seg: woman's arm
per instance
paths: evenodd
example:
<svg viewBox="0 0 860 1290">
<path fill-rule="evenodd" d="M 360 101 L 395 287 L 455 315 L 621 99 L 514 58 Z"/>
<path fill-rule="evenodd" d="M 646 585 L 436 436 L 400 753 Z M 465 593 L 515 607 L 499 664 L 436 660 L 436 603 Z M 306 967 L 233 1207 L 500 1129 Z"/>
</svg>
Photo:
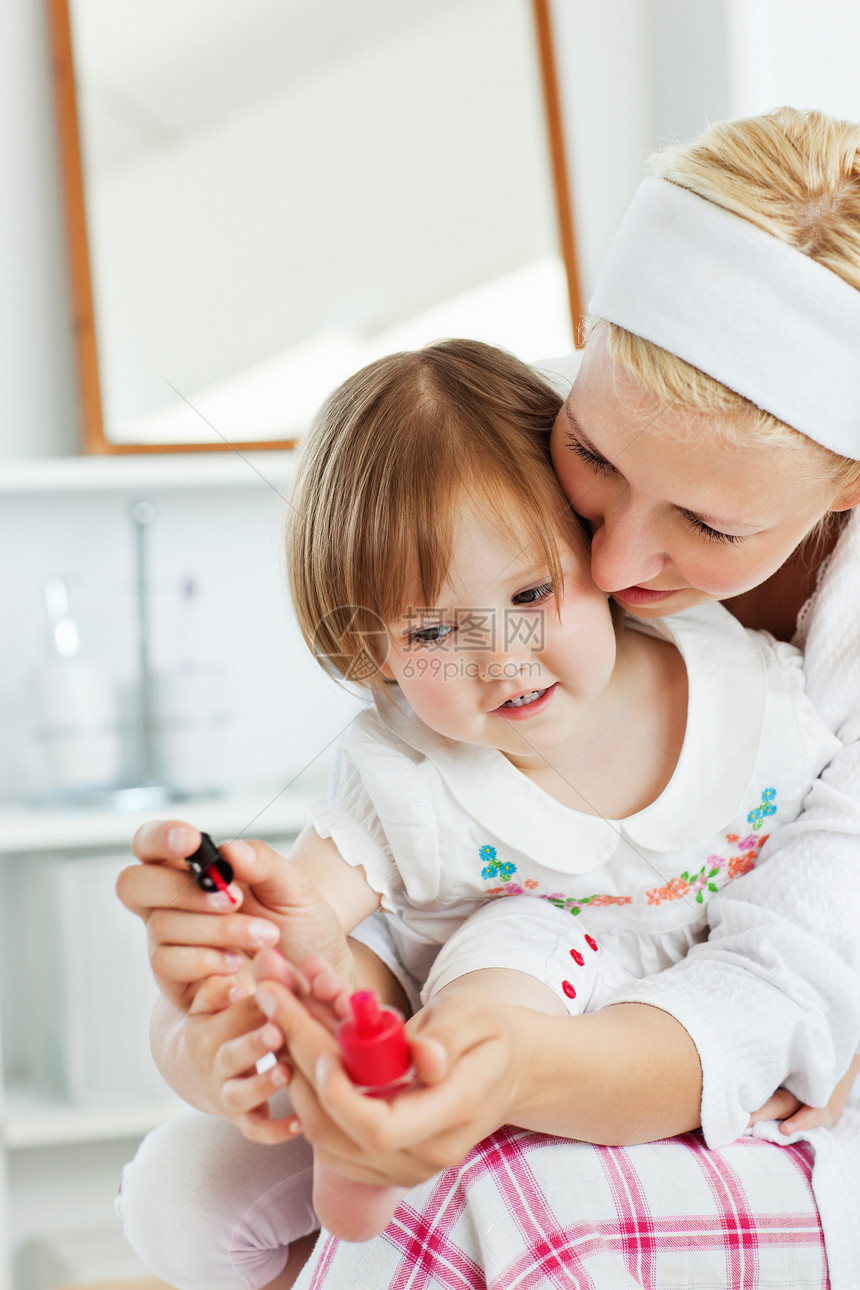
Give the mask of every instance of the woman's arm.
<svg viewBox="0 0 860 1290">
<path fill-rule="evenodd" d="M 695 1128 L 698 1117 L 699 1079 L 695 1050 L 673 1019 L 646 1007 L 610 1008 L 588 1017 L 552 1018 L 523 1009 L 458 996 L 453 989 L 410 1022 L 408 1031 L 420 1086 L 387 1103 L 359 1095 L 344 1075 L 333 1035 L 314 1021 L 286 984 L 290 976 L 278 955 L 265 950 L 255 959 L 259 1005 L 283 1032 L 294 1073 L 290 1093 L 305 1134 L 345 1175 L 367 1182 L 390 1181 L 408 1187 L 461 1160 L 474 1145 L 503 1124 L 510 1123 L 600 1143 L 634 1143 Z"/>
<path fill-rule="evenodd" d="M 529 1013 L 516 1019 L 515 1029 L 525 1077 L 518 1083 L 505 1121 L 527 1128 L 602 1145 L 628 1145 L 668 1137 L 697 1128 L 700 1124 L 701 1066 L 692 1038 L 674 1018 L 658 1009 L 636 1004 L 620 1004 L 576 1018 L 554 1018 L 554 1032 L 548 1033 L 539 1016 Z"/>
<path fill-rule="evenodd" d="M 787 1135 L 817 1127 L 832 1127 L 838 1120 L 845 1106 L 860 1067 L 860 1055 L 855 1055 L 847 1072 L 838 1083 L 828 1104 L 823 1107 L 814 1107 L 803 1104 L 784 1088 L 779 1088 L 768 1101 L 750 1117 L 749 1125 L 768 1120 L 780 1120 L 780 1131 Z"/>
<path fill-rule="evenodd" d="M 310 953 L 322 954 L 347 977 L 354 973 L 354 960 L 346 934 L 376 908 L 378 899 L 368 886 L 362 870 L 345 864 L 331 841 L 307 828 L 299 837 L 287 860 L 261 841 L 236 841 L 223 848 L 235 871 L 229 899 L 221 892 L 204 893 L 194 881 L 183 859 L 199 845 L 200 833 L 190 825 L 176 821 L 145 824 L 134 837 L 133 851 L 141 862 L 121 871 L 116 888 L 121 901 L 146 924 L 153 971 L 162 993 L 181 1011 L 187 1011 L 200 981 L 214 974 L 236 979 L 259 947 L 277 944 L 286 956 L 301 961 Z"/>
<path fill-rule="evenodd" d="M 838 542 L 809 617 L 804 657 L 806 692 L 828 726 L 844 744 L 813 786 L 799 818 L 775 832 L 754 871 L 732 882 L 710 903 L 710 938 L 665 974 L 624 991 L 624 996 L 669 1010 L 694 1038 L 703 1066 L 702 1122 L 709 1145 L 719 1145 L 742 1133 L 749 1116 L 782 1084 L 807 1106 L 825 1106 L 860 1045 L 860 720 L 860 513 L 854 515 Z"/>
<path fill-rule="evenodd" d="M 555 1017 L 485 999 L 478 1003 L 470 992 L 448 987 L 443 998 L 422 1010 L 410 1024 L 410 1038 L 434 1039 L 449 1056 L 452 1103 L 468 1101 L 476 1115 L 490 1116 L 489 1133 L 504 1123 L 599 1144 L 627 1145 L 679 1134 L 699 1126 L 701 1067 L 691 1038 L 672 1016 L 657 1009 L 634 1004 L 610 1006 L 579 1017 Z"/>
</svg>

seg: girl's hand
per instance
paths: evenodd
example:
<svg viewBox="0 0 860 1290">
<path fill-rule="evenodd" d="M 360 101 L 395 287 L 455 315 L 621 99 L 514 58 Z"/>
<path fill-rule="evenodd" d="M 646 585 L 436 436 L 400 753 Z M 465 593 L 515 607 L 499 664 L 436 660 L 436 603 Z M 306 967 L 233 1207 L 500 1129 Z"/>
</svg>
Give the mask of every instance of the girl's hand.
<svg viewBox="0 0 860 1290">
<path fill-rule="evenodd" d="M 427 1009 L 409 1023 L 408 1031 L 419 1084 L 389 1102 L 360 1095 L 344 1073 L 336 1040 L 328 1030 L 313 1019 L 291 988 L 289 973 L 278 954 L 262 950 L 254 962 L 258 1004 L 283 1032 L 293 1068 L 291 1097 L 304 1133 L 319 1153 L 343 1175 L 365 1182 L 412 1186 L 461 1161 L 476 1143 L 504 1123 L 512 1094 L 513 1042 L 502 1009 L 476 1008 L 450 991 L 438 1007 Z"/>
<path fill-rule="evenodd" d="M 184 861 L 200 844 L 199 830 L 178 821 L 148 823 L 137 830 L 132 849 L 142 863 L 123 870 L 116 887 L 121 901 L 146 923 L 152 969 L 162 994 L 178 1009 L 188 1011 L 200 982 L 213 975 L 231 977 L 231 983 L 250 985 L 250 959 L 262 946 L 279 944 L 291 957 L 300 960 L 313 951 L 326 954 L 345 975 L 354 971 L 351 953 L 339 920 L 299 863 L 288 861 L 263 842 L 238 841 L 224 846 L 224 853 L 234 868 L 235 878 L 229 889 L 233 902 L 223 893 L 206 893 L 198 887 Z"/>
<path fill-rule="evenodd" d="M 781 1120 L 780 1131 L 787 1135 L 797 1132 L 803 1132 L 816 1127 L 832 1128 L 841 1114 L 860 1066 L 860 1054 L 853 1058 L 848 1070 L 837 1085 L 827 1107 L 817 1108 L 803 1104 L 785 1088 L 778 1088 L 764 1105 L 750 1117 L 749 1125 L 765 1120 Z"/>
</svg>

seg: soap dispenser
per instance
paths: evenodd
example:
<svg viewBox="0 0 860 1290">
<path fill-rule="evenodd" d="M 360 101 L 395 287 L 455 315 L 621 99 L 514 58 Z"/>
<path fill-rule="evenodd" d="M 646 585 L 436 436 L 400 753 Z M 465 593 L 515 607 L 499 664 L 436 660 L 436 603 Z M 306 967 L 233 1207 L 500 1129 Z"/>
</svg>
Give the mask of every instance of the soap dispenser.
<svg viewBox="0 0 860 1290">
<path fill-rule="evenodd" d="M 121 766 L 121 741 L 117 696 L 108 678 L 83 654 L 79 630 L 70 612 L 67 586 L 62 578 L 50 578 L 43 585 L 49 624 L 49 654 L 34 676 L 33 697 L 36 730 L 43 751 L 47 774 L 47 796 L 77 797 L 86 795 L 87 791 L 107 788 L 117 784 Z"/>
</svg>

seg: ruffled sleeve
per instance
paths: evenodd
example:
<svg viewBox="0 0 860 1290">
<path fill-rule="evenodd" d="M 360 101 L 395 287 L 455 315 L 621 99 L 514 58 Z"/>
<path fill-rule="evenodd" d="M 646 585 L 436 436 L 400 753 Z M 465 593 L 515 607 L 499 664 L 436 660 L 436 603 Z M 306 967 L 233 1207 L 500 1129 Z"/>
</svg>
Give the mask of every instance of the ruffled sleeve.
<svg viewBox="0 0 860 1290">
<path fill-rule="evenodd" d="M 439 888 L 438 848 L 435 814 L 431 806 L 434 772 L 431 764 L 385 725 L 377 712 L 369 709 L 359 715 L 344 738 L 328 798 L 312 806 L 308 820 L 321 837 L 331 837 L 347 864 L 361 866 L 372 889 L 378 893 L 382 910 L 399 915 L 410 902 L 424 903 L 433 899 Z"/>
</svg>

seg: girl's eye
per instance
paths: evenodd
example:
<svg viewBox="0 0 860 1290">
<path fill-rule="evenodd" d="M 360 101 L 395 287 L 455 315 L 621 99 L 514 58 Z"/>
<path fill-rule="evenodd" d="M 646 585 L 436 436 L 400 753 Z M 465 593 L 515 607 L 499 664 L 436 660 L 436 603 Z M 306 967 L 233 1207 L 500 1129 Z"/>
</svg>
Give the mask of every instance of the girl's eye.
<svg viewBox="0 0 860 1290">
<path fill-rule="evenodd" d="M 709 540 L 717 543 L 734 544 L 744 541 L 742 536 L 729 534 L 712 528 L 694 514 L 682 512 L 685 520 L 692 529 Z"/>
<path fill-rule="evenodd" d="M 575 455 L 599 475 L 615 470 L 612 464 L 604 459 L 597 456 L 588 449 L 569 432 L 566 437 L 568 446 Z"/>
<path fill-rule="evenodd" d="M 410 632 L 407 639 L 409 644 L 432 644 L 439 643 L 447 638 L 448 634 L 454 631 L 453 625 L 438 624 Z"/>
<path fill-rule="evenodd" d="M 547 582 L 536 587 L 531 588 L 517 594 L 512 597 L 513 603 L 517 605 L 533 605 L 541 603 L 553 594 L 553 587 L 551 582 Z"/>
</svg>

